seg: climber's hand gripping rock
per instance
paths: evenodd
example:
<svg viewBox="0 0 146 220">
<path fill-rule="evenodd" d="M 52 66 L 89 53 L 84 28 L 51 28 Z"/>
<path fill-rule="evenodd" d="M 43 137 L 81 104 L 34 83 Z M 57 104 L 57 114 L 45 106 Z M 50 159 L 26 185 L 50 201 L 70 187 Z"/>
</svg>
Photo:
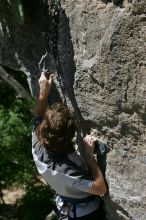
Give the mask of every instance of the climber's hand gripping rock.
<svg viewBox="0 0 146 220">
<path fill-rule="evenodd" d="M 48 98 L 49 93 L 51 89 L 53 80 L 54 74 L 50 74 L 49 72 L 42 72 L 39 80 L 40 92 L 39 98 L 44 98 L 42 99 L 47 98 Z"/>
<path fill-rule="evenodd" d="M 97 139 L 98 138 L 93 137 L 95 136 L 90 135 L 86 135 L 83 140 L 84 144 L 85 154 L 88 156 L 92 156 L 94 154 L 95 148 L 95 143 Z"/>
<path fill-rule="evenodd" d="M 39 79 L 39 83 L 40 91 L 36 105 L 35 112 L 36 115 L 39 115 L 43 117 L 45 113 L 46 109 L 48 105 L 48 97 L 52 86 L 54 75 L 55 74 L 52 74 L 46 71 L 43 71 L 41 74 L 40 78 Z"/>
</svg>

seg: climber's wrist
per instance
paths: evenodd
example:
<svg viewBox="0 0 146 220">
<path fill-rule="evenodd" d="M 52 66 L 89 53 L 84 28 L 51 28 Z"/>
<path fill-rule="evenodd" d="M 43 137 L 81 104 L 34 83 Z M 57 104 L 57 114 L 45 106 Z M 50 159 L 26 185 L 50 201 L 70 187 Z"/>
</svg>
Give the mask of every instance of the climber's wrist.
<svg viewBox="0 0 146 220">
<path fill-rule="evenodd" d="M 36 107 L 35 110 L 35 114 L 38 115 L 42 116 L 43 117 L 45 113 L 46 109 L 48 105 L 48 99 L 44 97 L 39 97 L 37 101 Z"/>
<path fill-rule="evenodd" d="M 50 94 L 50 89 L 47 91 L 41 91 L 40 89 L 40 93 L 38 99 L 43 101 L 44 100 L 48 100 L 49 92 Z"/>
</svg>

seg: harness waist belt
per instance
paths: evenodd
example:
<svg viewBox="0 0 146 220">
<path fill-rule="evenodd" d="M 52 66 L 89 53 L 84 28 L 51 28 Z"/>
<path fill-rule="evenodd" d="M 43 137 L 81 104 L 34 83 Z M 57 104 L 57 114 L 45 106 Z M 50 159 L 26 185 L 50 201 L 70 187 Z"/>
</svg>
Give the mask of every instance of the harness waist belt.
<svg viewBox="0 0 146 220">
<path fill-rule="evenodd" d="M 73 204 L 85 203 L 95 200 L 95 199 L 98 200 L 99 203 L 101 199 L 100 196 L 98 196 L 92 195 L 88 197 L 82 198 L 78 199 L 80 198 L 72 198 L 63 196 L 59 194 L 58 194 L 63 201 L 70 202 Z"/>
</svg>

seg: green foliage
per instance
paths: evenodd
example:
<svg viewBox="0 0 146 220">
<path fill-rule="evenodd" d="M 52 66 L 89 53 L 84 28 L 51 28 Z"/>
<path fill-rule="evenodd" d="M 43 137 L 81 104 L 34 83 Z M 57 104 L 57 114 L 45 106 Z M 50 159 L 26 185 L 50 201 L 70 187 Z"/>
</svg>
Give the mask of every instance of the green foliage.
<svg viewBox="0 0 146 220">
<path fill-rule="evenodd" d="M 0 108 L 0 189 L 8 188 L 14 185 L 25 186 L 26 191 L 26 195 L 19 201 L 19 199 L 12 207 L 6 204 L 0 205 L 1 216 L 5 218 L 6 217 L 10 219 L 33 220 L 43 220 L 48 213 L 53 210 L 53 191 L 47 186 L 42 185 L 38 180 L 38 172 L 36 169 L 34 162 L 32 158 L 31 147 L 31 130 L 33 118 L 33 115 L 30 110 L 32 107 L 33 103 L 29 103 L 28 101 L 22 99 L 18 99 L 15 92 L 10 87 L 2 81 L 0 81 L 0 101 L 1 99 Z M 21 73 L 14 71 L 11 72 L 10 69 L 8 69 L 11 74 L 17 80 L 27 89 L 26 80 L 25 76 Z"/>
<path fill-rule="evenodd" d="M 10 106 L 13 102 L 15 100 L 16 92 L 14 92 L 12 88 L 8 87 L 6 87 L 6 85 L 1 79 L 0 81 L 0 104 L 6 108 L 9 108 Z M 1 121 L 1 117 L 0 119 Z"/>
<path fill-rule="evenodd" d="M 16 95 L 17 95 L 16 91 L 15 91 L 10 87 L 9 87 L 7 83 L 6 83 L 0 79 L 0 104 L 4 106 L 6 108 L 11 108 L 11 107 L 16 99 Z M 26 75 L 21 71 L 19 71 L 13 70 L 13 69 L 6 66 L 1 66 L 9 73 L 10 73 L 11 76 L 21 84 L 22 84 L 22 85 L 25 89 L 25 90 L 29 92 L 29 88 Z M 28 108 L 30 106 L 29 104 Z"/>
<path fill-rule="evenodd" d="M 32 186 L 30 187 L 29 187 L 26 195 L 21 201 L 18 210 L 18 215 L 19 219 L 24 220 L 30 220 L 34 219 L 37 220 L 41 220 L 45 219 L 46 215 L 50 212 L 52 211 L 54 204 L 53 197 L 54 195 L 52 190 L 47 186 Z"/>
<path fill-rule="evenodd" d="M 54 214 L 52 215 L 50 220 L 58 220 L 58 219 L 56 215 L 57 214 Z"/>
<path fill-rule="evenodd" d="M 24 23 L 24 15 L 23 6 L 21 2 L 21 0 L 10 0 L 11 8 L 12 6 L 12 11 L 14 15 L 17 22 L 21 25 Z"/>
<path fill-rule="evenodd" d="M 17 99 L 15 91 L 2 81 L 0 81 L 0 101 L 1 99 L 0 108 L 0 150 L 1 154 L 0 167 L 1 167 L 0 172 L 0 178 L 2 187 L 9 186 L 13 184 L 18 184 L 22 183 L 28 185 L 31 181 L 31 183 L 35 181 L 37 171 L 36 170 L 34 163 L 32 159 L 31 150 L 31 128 L 32 120 L 33 116 L 30 110 L 32 108 L 32 104 L 25 100 L 21 99 Z M 19 72 L 13 71 L 9 71 L 12 70 L 7 68 L 7 71 L 11 73 L 19 82 L 25 84 L 22 86 L 29 87 L 26 84 L 26 79 L 25 75 Z"/>
<path fill-rule="evenodd" d="M 31 121 L 32 115 L 29 110 L 30 104 L 23 100 L 17 99 L 12 105 L 10 109 L 3 107 L 5 106 L 0 105 L 0 149 L 1 153 L 0 168 L 1 166 L 0 173 L 1 180 L 5 185 L 9 185 L 13 183 L 24 183 L 28 184 L 33 178 L 35 174 L 35 170 L 34 163 L 32 160 L 31 149 Z"/>
<path fill-rule="evenodd" d="M 22 85 L 23 85 L 23 86 L 29 93 L 29 88 L 28 84 L 27 77 L 24 73 L 23 71 L 17 71 L 9 67 L 2 65 L 3 68 L 9 73 L 10 73 L 10 75 L 14 78 Z M 10 95 L 9 92 L 8 94 Z"/>
</svg>

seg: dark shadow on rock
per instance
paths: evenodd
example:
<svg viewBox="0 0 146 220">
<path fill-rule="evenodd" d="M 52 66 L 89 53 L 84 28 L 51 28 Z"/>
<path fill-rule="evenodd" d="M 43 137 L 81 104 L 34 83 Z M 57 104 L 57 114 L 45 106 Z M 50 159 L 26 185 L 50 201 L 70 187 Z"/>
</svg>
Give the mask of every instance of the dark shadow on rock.
<svg viewBox="0 0 146 220">
<path fill-rule="evenodd" d="M 57 102 L 61 102 L 62 100 L 58 91 L 54 82 L 51 89 L 51 92 L 49 96 L 49 104 L 52 105 L 52 104 Z"/>
<path fill-rule="evenodd" d="M 65 11 L 64 10 L 60 8 L 60 12 L 59 29 L 59 55 L 60 67 L 62 75 L 61 74 L 62 79 L 67 95 L 69 98 L 71 102 L 76 115 L 77 120 L 80 124 L 83 120 L 83 118 L 79 109 L 75 96 L 73 87 L 74 83 L 74 77 L 76 69 L 76 66 L 74 60 L 74 52 L 73 45 L 70 33 L 69 19 L 65 13 Z"/>
<path fill-rule="evenodd" d="M 115 202 L 112 200 L 109 194 L 108 193 L 105 197 L 104 201 L 105 205 L 105 210 L 107 214 L 108 218 L 108 220 L 126 220 L 124 219 L 134 220 L 132 216 L 125 210 Z"/>
<path fill-rule="evenodd" d="M 110 195 L 108 183 L 106 179 L 106 171 L 107 161 L 106 163 L 107 158 L 107 154 L 100 155 L 96 154 L 97 159 L 98 163 L 99 166 L 102 173 L 104 177 L 107 189 L 107 192 L 103 199 L 102 206 L 102 208 L 106 215 L 106 219 L 109 220 L 123 220 L 127 219 L 127 218 L 131 220 L 133 219 L 126 210 L 125 211 L 122 207 L 112 200 Z"/>
<path fill-rule="evenodd" d="M 122 9 L 124 0 L 102 0 L 102 2 L 104 2 L 106 4 L 113 2 L 113 4 L 117 7 L 121 7 Z"/>
<path fill-rule="evenodd" d="M 0 21 L 1 25 L 0 38 L 1 38 L 3 43 L 1 45 L 0 43 L 1 57 L 1 63 L 4 64 L 5 64 L 6 60 L 9 60 L 10 65 L 12 64 L 10 63 L 15 63 L 17 66 L 16 62 L 15 53 L 13 49 L 12 51 L 12 46 L 11 46 L 14 42 L 15 25 L 12 25 L 14 20 L 10 6 L 7 1 L 3 0 L 1 0 L 0 3 Z"/>
<path fill-rule="evenodd" d="M 28 78 L 28 82 L 32 90 L 32 94 L 36 97 L 39 91 L 38 80 L 40 73 L 38 66 L 38 64 L 42 56 L 47 50 L 49 53 L 48 43 L 44 38 L 44 34 L 49 28 L 49 23 L 50 19 L 47 11 L 46 2 L 41 0 L 36 1 L 34 0 L 22 0 L 23 9 L 24 15 L 24 23 L 20 25 L 16 19 L 12 10 L 11 4 L 4 0 L 1 0 L 0 13 L 0 21 L 2 25 L 2 31 L 1 35 L 3 35 L 4 41 L 2 42 L 6 42 L 1 50 L 2 50 L 1 60 L 2 64 L 5 64 L 10 67 L 19 70 L 22 65 L 26 68 L 23 71 L 27 74 Z M 58 94 L 57 90 L 55 84 L 54 84 L 52 89 L 53 93 L 50 98 L 52 101 L 52 96 L 56 101 L 60 100 L 59 92 Z M 54 67 L 51 61 L 49 56 L 47 64 L 49 68 L 53 69 Z M 54 97 L 55 93 L 55 99 Z"/>
<path fill-rule="evenodd" d="M 22 1 L 24 13 L 24 24 L 20 25 L 17 21 L 13 15 L 11 6 L 6 0 L 1 0 L 1 4 L 0 11 L 1 12 L 0 19 L 4 36 L 7 46 L 5 44 L 2 50 L 3 53 L 1 57 L 2 63 L 7 65 L 13 68 L 19 69 L 21 65 L 25 67 L 24 71 L 27 75 L 29 84 L 32 90 L 33 96 L 38 96 L 39 89 L 38 86 L 38 79 L 40 75 L 38 64 L 42 56 L 47 50 L 49 54 L 47 63 L 48 67 L 55 71 L 55 65 L 52 61 L 52 55 L 48 47 L 48 43 L 44 38 L 43 34 L 48 31 L 51 26 L 49 22 L 52 22 L 47 12 L 46 1 L 38 0 L 37 3 L 33 0 L 28 0 Z M 59 37 L 59 55 L 62 81 L 64 85 L 67 94 L 72 104 L 78 119 L 78 121 L 82 121 L 82 116 L 78 107 L 75 97 L 73 88 L 74 78 L 74 74 L 76 69 L 73 58 L 74 58 L 74 53 L 70 33 L 69 21 L 64 11 L 60 9 Z M 55 101 L 55 102 L 60 100 L 60 97 L 55 85 L 54 83 L 50 97 L 51 103 Z"/>
</svg>

